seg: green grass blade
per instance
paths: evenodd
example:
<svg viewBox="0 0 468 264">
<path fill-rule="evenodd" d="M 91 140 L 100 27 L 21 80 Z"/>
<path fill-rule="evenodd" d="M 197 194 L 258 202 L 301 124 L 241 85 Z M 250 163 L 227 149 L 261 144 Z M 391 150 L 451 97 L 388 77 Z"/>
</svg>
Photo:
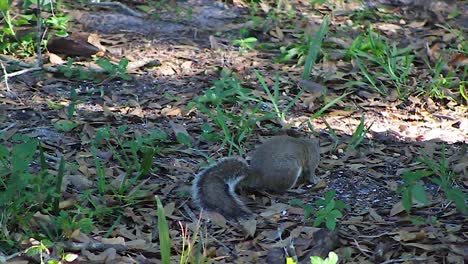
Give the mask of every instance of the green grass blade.
<svg viewBox="0 0 468 264">
<path fill-rule="evenodd" d="M 348 92 L 334 99 L 328 103 L 312 116 L 311 119 L 312 120 L 316 118 L 321 117 L 324 112 L 329 108 L 336 104 L 339 101 L 345 97 L 352 93 L 353 92 Z"/>
<path fill-rule="evenodd" d="M 58 214 L 59 210 L 59 205 L 60 199 L 62 196 L 61 187 L 62 185 L 65 172 L 65 161 L 63 155 L 60 160 L 58 172 L 56 180 L 55 191 L 55 196 L 53 199 L 53 212 L 56 214 Z"/>
<path fill-rule="evenodd" d="M 171 239 L 170 239 L 168 223 L 165 215 L 164 208 L 158 196 L 155 196 L 157 207 L 158 224 L 159 236 L 160 246 L 161 258 L 162 264 L 170 264 L 171 262 L 170 258 L 171 256 Z"/>
<path fill-rule="evenodd" d="M 305 63 L 302 78 L 305 80 L 309 80 L 309 78 L 313 65 L 314 65 L 320 51 L 321 46 L 325 35 L 328 31 L 328 29 L 330 22 L 330 18 L 329 16 L 325 16 L 321 25 L 319 29 L 316 33 L 314 37 L 310 41 L 308 52 Z"/>
</svg>

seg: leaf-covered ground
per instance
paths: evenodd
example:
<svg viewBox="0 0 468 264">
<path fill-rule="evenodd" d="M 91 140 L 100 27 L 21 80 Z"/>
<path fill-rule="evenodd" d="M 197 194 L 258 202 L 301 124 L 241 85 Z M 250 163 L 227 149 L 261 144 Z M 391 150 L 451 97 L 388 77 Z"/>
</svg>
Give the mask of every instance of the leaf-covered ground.
<svg viewBox="0 0 468 264">
<path fill-rule="evenodd" d="M 29 239 L 20 225 L 2 226 L 2 231 L 18 243 L 17 247 L 0 249 L 0 256 L 15 261 L 38 261 L 38 257 L 14 255 L 36 244 L 41 237 L 54 240 L 45 256 L 57 259 L 65 252 L 77 254 L 73 263 L 161 263 L 155 196 L 159 197 L 164 205 L 171 236 L 173 263 L 179 262 L 185 235 L 198 245 L 196 249 L 216 263 L 284 263 L 287 254 L 305 264 L 312 255 L 326 256 L 330 250 L 336 252 L 343 263 L 463 263 L 467 258 L 467 219 L 446 195 L 441 185 L 424 178 L 421 182 L 429 197 L 427 205 L 414 204 L 410 214 L 406 213 L 402 204 L 403 175 L 409 172 L 436 171 L 431 178 L 450 173 L 450 185 L 467 195 L 468 173 L 468 121 L 466 88 L 467 58 L 466 22 L 468 18 L 466 3 L 459 1 L 369 1 L 365 3 L 334 1 L 313 5 L 306 1 L 264 2 L 257 5 L 236 2 L 228 5 L 219 2 L 190 0 L 181 2 L 127 1 L 130 7 L 144 12 L 144 19 L 103 8 L 68 3 L 62 8 L 73 17 L 69 31 L 74 35 L 92 33 L 106 50 L 105 56 L 117 64 L 123 57 L 133 63 L 152 59 L 158 63 L 129 69 L 130 80 L 98 73 L 94 81 L 83 81 L 53 70 L 62 61 L 50 51 L 71 48 L 62 42 L 45 54 L 47 70 L 31 72 L 6 79 L 0 85 L 0 129 L 3 145 L 10 149 L 15 145 L 17 133 L 39 138 L 51 175 L 59 174 L 61 157 L 65 159 L 65 174 L 62 185 L 60 210 L 76 216 L 75 223 L 84 217 L 93 221 L 91 232 L 84 232 L 83 223 L 69 226 L 61 223 L 61 235 L 51 235 L 57 216 L 38 207 L 26 225 L 37 231 L 35 239 Z M 210 162 L 229 155 L 229 146 L 216 139 L 223 135 L 222 129 L 209 117 L 192 104 L 219 80 L 236 80 L 264 100 L 261 106 L 264 111 L 274 111 L 254 71 L 256 70 L 271 88 L 279 75 L 280 103 L 282 110 L 305 87 L 304 93 L 285 116 L 290 129 L 305 134 L 313 128 L 320 138 L 322 159 L 317 172 L 323 179 L 316 187 L 302 183 L 284 195 L 248 193 L 245 200 L 258 217 L 247 222 L 231 223 L 219 216 L 201 220 L 189 194 L 194 175 Z M 304 32 L 314 36 L 326 14 L 331 17 L 331 23 L 308 83 L 301 79 L 304 67 L 297 56 L 280 62 L 291 48 L 304 49 L 306 41 Z M 333 233 L 313 226 L 314 203 L 330 190 L 348 206 Z M 282 124 L 274 119 L 256 122 L 240 147 L 231 153 L 245 156 L 266 138 L 281 133 Z M 144 145 L 155 150 L 151 172 L 137 179 L 132 166 L 145 160 Z M 370 130 L 356 148 L 349 147 L 356 139 L 352 137 L 363 117 Z M 409 64 L 397 60 L 396 77 L 376 60 L 383 58 L 386 66 L 403 54 L 413 57 Z M 227 102 L 223 110 L 247 118 L 250 112 L 243 112 L 245 105 Z M 316 119 L 309 118 L 335 98 L 350 93 Z M 9 55 L 1 58 L 5 66 L 13 65 L 12 61 L 31 62 L 35 59 Z M 97 67 L 90 58 L 70 56 L 83 65 Z M 226 123 L 231 131 L 239 131 L 241 123 L 230 121 Z M 386 42 L 395 53 L 384 54 Z M 33 171 L 41 162 L 36 159 L 31 165 Z M 377 45 L 370 40 L 369 35 L 376 36 Z M 256 38 L 252 47 L 247 38 Z M 132 157 L 132 148 L 139 148 Z"/>
</svg>

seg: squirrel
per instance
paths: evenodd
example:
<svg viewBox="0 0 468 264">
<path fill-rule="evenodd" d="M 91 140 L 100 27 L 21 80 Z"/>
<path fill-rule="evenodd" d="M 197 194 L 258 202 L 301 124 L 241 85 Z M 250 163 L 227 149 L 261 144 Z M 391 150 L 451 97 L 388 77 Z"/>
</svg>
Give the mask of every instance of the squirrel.
<svg viewBox="0 0 468 264">
<path fill-rule="evenodd" d="M 311 183 L 317 183 L 318 179 L 315 174 L 320 158 L 318 139 L 297 138 L 285 135 L 273 137 L 262 144 L 251 155 L 250 167 L 244 159 L 233 157 L 223 159 L 212 166 L 202 171 L 195 176 L 192 188 L 192 197 L 198 207 L 204 210 L 217 212 L 229 219 L 240 219 L 253 214 L 240 199 L 235 191 L 238 184 L 251 189 L 269 191 L 276 193 L 283 193 L 293 187 L 301 175 L 305 175 Z"/>
</svg>

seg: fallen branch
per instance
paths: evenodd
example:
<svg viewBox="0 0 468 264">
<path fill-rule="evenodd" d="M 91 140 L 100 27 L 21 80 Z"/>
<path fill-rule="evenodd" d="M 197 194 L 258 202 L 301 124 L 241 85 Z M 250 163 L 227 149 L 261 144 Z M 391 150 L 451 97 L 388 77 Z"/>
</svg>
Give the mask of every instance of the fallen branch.
<svg viewBox="0 0 468 264">
<path fill-rule="evenodd" d="M 141 18 L 143 17 L 143 14 L 133 10 L 127 6 L 119 2 L 92 2 L 88 5 L 107 7 L 114 7 L 122 10 L 125 14 Z"/>
<path fill-rule="evenodd" d="M 412 258 L 408 258 L 392 259 L 382 262 L 381 264 L 383 264 L 398 263 L 403 262 L 422 261 L 427 260 L 427 257 L 414 257 Z"/>
<path fill-rule="evenodd" d="M 128 250 L 128 247 L 124 245 L 114 244 L 107 244 L 99 242 L 80 243 L 76 242 L 63 242 L 63 247 L 66 251 L 70 251 L 75 252 L 80 251 L 84 249 L 90 251 L 103 251 L 108 249 L 111 248 L 115 249 L 118 252 L 122 252 Z"/>
</svg>

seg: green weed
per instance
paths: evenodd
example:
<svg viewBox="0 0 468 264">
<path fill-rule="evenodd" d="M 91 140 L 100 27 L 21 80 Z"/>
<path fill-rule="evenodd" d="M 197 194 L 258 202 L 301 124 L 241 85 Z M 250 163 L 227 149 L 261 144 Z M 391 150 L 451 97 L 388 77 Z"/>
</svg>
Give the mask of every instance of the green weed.
<svg viewBox="0 0 468 264">
<path fill-rule="evenodd" d="M 311 120 L 321 117 L 324 113 L 324 112 L 333 106 L 341 100 L 353 92 L 348 92 L 340 96 L 333 99 L 327 103 L 318 111 L 312 115 Z"/>
<path fill-rule="evenodd" d="M 125 80 L 130 80 L 131 76 L 126 73 L 128 64 L 128 59 L 124 59 L 120 60 L 118 64 L 114 64 L 107 59 L 100 58 L 95 62 L 102 68 L 103 72 L 99 72 L 93 69 L 86 68 L 80 65 L 74 63 L 74 59 L 69 59 L 65 65 L 61 65 L 57 67 L 60 73 L 61 73 L 66 77 L 70 79 L 87 80 L 98 82 L 102 81 L 105 77 L 108 80 L 118 78 Z"/>
<path fill-rule="evenodd" d="M 326 126 L 329 132 L 333 139 L 334 144 L 333 145 L 333 150 L 337 150 L 336 149 L 338 146 L 340 141 L 338 136 L 336 132 L 329 124 L 326 120 L 326 119 L 322 117 L 322 120 L 323 122 Z"/>
<path fill-rule="evenodd" d="M 427 171 L 405 171 L 402 176 L 403 180 L 403 184 L 399 187 L 398 191 L 402 194 L 402 201 L 403 207 L 408 214 L 410 213 L 413 205 L 413 199 L 423 204 L 428 204 L 428 198 L 423 186 L 420 182 L 421 179 L 428 176 L 433 174 Z"/>
<path fill-rule="evenodd" d="M 254 50 L 256 45 L 258 41 L 255 37 L 246 37 L 248 38 L 238 39 L 234 40 L 233 43 L 234 45 L 238 45 L 240 49 L 241 52 L 244 52 L 250 50 Z"/>
<path fill-rule="evenodd" d="M 337 264 L 339 260 L 339 259 L 338 255 L 334 252 L 329 252 L 328 257 L 324 259 L 323 259 L 319 256 L 312 256 L 310 259 L 310 263 L 313 264 Z M 297 264 L 297 263 L 293 258 L 289 257 L 286 260 L 286 264 Z"/>
<path fill-rule="evenodd" d="M 208 237 L 201 237 L 201 233 L 200 231 L 201 223 L 199 219 L 195 226 L 195 230 L 191 231 L 190 232 L 187 224 L 183 225 L 180 221 L 179 224 L 182 232 L 182 249 L 179 263 L 183 264 L 194 263 L 212 263 L 216 259 L 210 259 L 207 254 L 204 242 Z"/>
<path fill-rule="evenodd" d="M 355 149 L 360 145 L 372 126 L 374 124 L 372 123 L 370 124 L 366 123 L 365 118 L 365 114 L 363 113 L 361 117 L 361 118 L 360 122 L 352 136 L 351 141 L 349 144 L 349 147 L 350 145 L 352 149 Z"/>
<path fill-rule="evenodd" d="M 70 17 L 57 12 L 57 8 L 56 1 L 38 1 L 42 11 L 50 14 L 46 17 L 48 18 L 41 17 L 42 29 L 48 28 L 47 35 L 42 43 L 37 43 L 36 35 L 39 33 L 35 32 L 32 32 L 20 37 L 16 32 L 15 28 L 27 25 L 35 25 L 38 18 L 33 12 L 32 5 L 37 6 L 37 1 L 23 1 L 22 7 L 24 14 L 12 16 L 11 11 L 13 2 L 8 0 L 0 0 L 0 11 L 7 26 L 0 30 L 0 53 L 7 54 L 11 54 L 23 56 L 31 56 L 35 54 L 38 45 L 45 46 L 48 39 L 54 34 L 58 36 L 68 36 L 67 29 Z"/>
<path fill-rule="evenodd" d="M 299 99 L 303 95 L 304 90 L 300 90 L 298 94 L 283 108 L 281 109 L 279 97 L 280 92 L 279 89 L 279 76 L 277 73 L 275 76 L 275 82 L 272 90 L 269 88 L 264 78 L 260 75 L 258 71 L 255 71 L 255 73 L 260 82 L 261 85 L 268 96 L 273 106 L 274 112 L 278 120 L 282 124 L 286 124 L 286 114 L 289 110 Z M 254 100 L 257 102 L 262 102 L 260 98 Z M 272 91 L 270 91 L 273 90 L 273 94 Z"/>
<path fill-rule="evenodd" d="M 456 208 L 463 214 L 468 214 L 468 209 L 466 203 L 468 197 L 466 193 L 464 192 L 454 184 L 455 181 L 459 176 L 455 174 L 450 170 L 447 158 L 446 157 L 446 150 L 445 143 L 442 147 L 442 154 L 440 162 L 424 157 L 420 158 L 419 161 L 424 163 L 430 170 L 434 174 L 429 178 L 432 182 L 440 186 L 446 197 L 449 201 L 455 203 Z"/>
<path fill-rule="evenodd" d="M 137 180 L 148 176 L 153 169 L 153 158 L 158 154 L 166 150 L 159 144 L 167 139 L 167 134 L 162 131 L 156 131 L 144 136 L 140 135 L 136 135 L 132 138 L 127 135 L 127 126 L 121 126 L 116 131 L 112 131 L 108 128 L 101 128 L 96 134 L 95 140 L 93 144 L 92 151 L 95 158 L 98 180 L 99 193 L 103 194 L 109 191 L 119 195 L 125 195 L 135 184 Z M 106 146 L 111 153 L 113 157 L 123 169 L 125 173 L 125 177 L 120 182 L 119 186 L 115 188 L 107 182 L 104 169 L 98 154 L 100 145 Z"/>
<path fill-rule="evenodd" d="M 253 133 L 256 122 L 271 118 L 271 114 L 266 114 L 260 109 L 262 105 L 251 106 L 251 103 L 262 102 L 253 94 L 251 89 L 244 88 L 236 78 L 228 75 L 214 82 L 214 88 L 205 91 L 203 95 L 198 97 L 195 102 L 189 104 L 188 108 L 195 107 L 210 118 L 218 128 L 222 130 L 222 136 L 217 135 L 213 128 L 209 124 L 203 127 L 204 132 L 203 137 L 212 140 L 222 140 L 223 144 L 228 146 L 230 156 L 235 151 L 238 153 L 244 153 L 242 146 L 243 142 Z M 226 110 L 235 105 L 238 106 L 240 113 L 234 113 Z"/>
<path fill-rule="evenodd" d="M 467 214 L 468 210 L 466 205 L 467 195 L 459 188 L 454 183 L 458 176 L 454 174 L 449 168 L 448 160 L 446 159 L 445 150 L 445 145 L 442 146 L 442 155 L 440 162 L 424 157 L 418 158 L 419 161 L 426 165 L 429 170 L 405 171 L 403 174 L 403 183 L 398 189 L 402 196 L 402 201 L 405 211 L 409 214 L 412 208 L 413 200 L 417 201 L 424 205 L 429 203 L 426 192 L 423 186 L 420 182 L 422 178 L 427 177 L 432 182 L 440 186 L 447 200 L 454 203 L 457 209 L 463 214 Z"/>
<path fill-rule="evenodd" d="M 158 196 L 155 196 L 157 206 L 158 226 L 160 246 L 161 258 L 161 262 L 164 264 L 170 264 L 171 262 L 171 241 L 168 223 L 165 215 L 164 208 Z"/>
<path fill-rule="evenodd" d="M 341 210 L 345 208 L 346 204 L 343 201 L 334 199 L 336 192 L 334 190 L 326 192 L 324 199 L 319 200 L 314 204 L 319 208 L 315 213 L 314 227 L 318 227 L 325 223 L 326 228 L 332 231 L 336 229 L 337 220 L 343 216 Z"/>
<path fill-rule="evenodd" d="M 61 191 L 62 184 L 65 173 L 65 162 L 63 157 L 60 161 L 57 175 L 50 174 L 44 153 L 38 140 L 26 136 L 16 135 L 12 139 L 13 145 L 9 148 L 0 144 L 0 224 L 1 228 L 0 237 L 0 247 L 6 252 L 17 249 L 20 245 L 19 240 L 33 238 L 43 241 L 67 238 L 74 230 L 79 229 L 84 233 L 91 232 L 92 221 L 79 211 L 75 212 L 59 210 L 59 204 L 62 198 Z M 51 219 L 50 223 L 41 221 L 32 221 L 33 216 L 38 213 L 48 215 Z M 42 244 L 32 248 L 36 250 L 43 249 Z"/>
<path fill-rule="evenodd" d="M 48 248 L 49 248 L 53 246 L 53 244 L 51 241 L 47 240 L 42 240 L 40 241 L 33 241 L 33 245 L 27 249 L 26 248 L 25 252 L 28 256 L 32 256 L 39 255 L 40 262 L 41 264 L 45 263 L 44 258 L 45 260 L 44 254 L 50 255 L 50 252 Z"/>
<path fill-rule="evenodd" d="M 463 73 L 461 76 L 460 82 L 456 70 L 451 70 L 444 73 L 444 69 L 447 65 L 448 60 L 443 58 L 445 56 L 441 56 L 435 63 L 433 68 L 427 61 L 426 63 L 433 73 L 432 78 L 426 86 L 426 83 L 418 88 L 420 93 L 430 97 L 430 98 L 456 100 L 458 99 L 468 101 L 468 97 L 465 89 L 466 85 L 466 80 L 468 76 L 468 67 L 463 65 Z M 444 54 L 450 54 L 449 50 L 441 53 Z M 458 92 L 461 98 L 457 98 L 456 93 Z"/>
<path fill-rule="evenodd" d="M 339 260 L 339 258 L 337 254 L 333 252 L 329 252 L 328 257 L 324 259 L 318 256 L 315 256 L 311 257 L 311 264 L 337 264 Z"/>
<path fill-rule="evenodd" d="M 55 192 L 55 177 L 47 172 L 47 168 L 43 167 L 38 170 L 34 171 L 29 167 L 37 158 L 37 153 L 39 149 L 39 141 L 35 139 L 15 135 L 13 139 L 14 144 L 9 150 L 6 146 L 0 145 L 0 218 L 2 230 L 0 233 L 0 247 L 8 250 L 16 246 L 12 235 L 20 229 L 31 232 L 30 221 L 35 213 L 43 209 L 52 210 L 50 206 L 47 208 L 42 208 L 54 197 L 58 196 Z"/>
<path fill-rule="evenodd" d="M 119 78 L 125 80 L 130 80 L 131 76 L 126 73 L 128 64 L 128 59 L 124 58 L 120 60 L 118 64 L 115 64 L 111 62 L 107 59 L 101 58 L 99 58 L 96 62 L 106 73 L 109 77 L 114 78 Z"/>
<path fill-rule="evenodd" d="M 305 62 L 302 78 L 307 81 L 310 77 L 310 74 L 312 70 L 312 68 L 316 61 L 322 44 L 325 36 L 328 31 L 330 22 L 330 17 L 328 16 L 324 16 L 323 20 L 319 29 L 311 40 L 311 41 L 308 46 L 308 51 L 307 56 Z"/>
<path fill-rule="evenodd" d="M 325 16 L 321 25 L 319 29 L 314 36 L 309 36 L 305 33 L 300 37 L 298 42 L 291 45 L 287 47 L 280 47 L 281 56 L 275 61 L 277 62 L 284 63 L 292 61 L 293 59 L 297 59 L 296 64 L 300 65 L 304 63 L 304 68 L 302 78 L 308 80 L 313 67 L 320 53 L 323 40 L 328 31 L 330 22 L 329 16 Z"/>
<path fill-rule="evenodd" d="M 361 72 L 368 84 L 380 94 L 384 96 L 388 95 L 388 91 L 386 87 L 385 83 L 390 83 L 397 91 L 398 96 L 403 99 L 409 91 L 407 84 L 409 80 L 409 75 L 413 67 L 412 63 L 414 58 L 412 54 L 412 48 L 409 46 L 405 48 L 398 48 L 395 43 L 391 44 L 381 36 L 375 33 L 370 26 L 367 35 L 362 35 L 355 39 L 352 45 L 348 50 L 347 54 L 352 57 L 357 66 L 360 68 Z M 372 75 L 368 69 L 373 66 Z M 370 63 L 372 66 L 367 66 L 366 63 Z M 381 69 L 379 71 L 374 69 Z"/>
<path fill-rule="evenodd" d="M 396 14 L 387 12 L 382 8 L 365 8 L 363 9 L 355 10 L 350 14 L 349 18 L 353 21 L 353 25 L 361 25 L 370 20 L 371 21 L 399 21 L 402 17 Z"/>
</svg>

